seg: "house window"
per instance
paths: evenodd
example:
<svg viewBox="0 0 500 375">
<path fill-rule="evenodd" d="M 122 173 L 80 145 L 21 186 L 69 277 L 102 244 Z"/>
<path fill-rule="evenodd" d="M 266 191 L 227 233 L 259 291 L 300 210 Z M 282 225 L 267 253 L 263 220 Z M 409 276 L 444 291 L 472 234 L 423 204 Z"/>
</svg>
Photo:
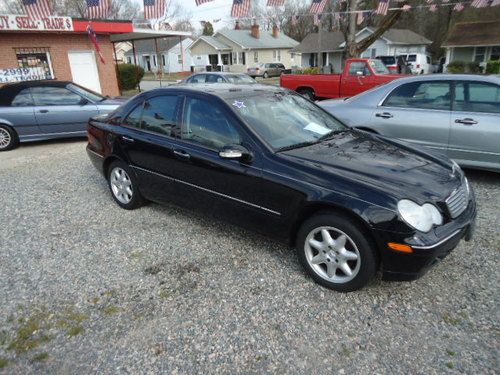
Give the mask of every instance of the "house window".
<svg viewBox="0 0 500 375">
<path fill-rule="evenodd" d="M 475 50 L 474 62 L 482 62 L 485 60 L 485 56 L 486 48 L 484 47 L 476 47 Z"/>
<path fill-rule="evenodd" d="M 164 66 L 165 68 L 166 64 L 166 59 L 165 55 L 162 55 L 162 66 Z"/>
<path fill-rule="evenodd" d="M 239 52 L 238 55 L 239 60 L 239 64 L 244 65 L 246 65 L 245 56 L 245 52 Z"/>
<path fill-rule="evenodd" d="M 153 65 L 156 67 L 158 65 L 157 62 L 157 56 L 155 55 L 153 55 Z"/>
<path fill-rule="evenodd" d="M 277 61 L 280 62 L 281 60 L 281 50 L 277 50 Z"/>
<path fill-rule="evenodd" d="M 371 51 L 371 58 L 375 58 L 376 56 L 376 48 L 372 48 Z"/>
<path fill-rule="evenodd" d="M 232 52 L 231 56 L 232 58 L 232 63 L 230 64 L 235 65 L 238 63 L 237 60 L 237 54 L 236 52 Z"/>
<path fill-rule="evenodd" d="M 18 67 L 23 68 L 29 68 L 33 71 L 31 75 L 36 79 L 41 80 L 47 79 L 48 80 L 55 79 L 51 62 L 49 48 L 14 48 L 16 55 L 18 63 Z"/>
<path fill-rule="evenodd" d="M 257 63 L 258 63 L 259 59 L 258 61 L 258 51 L 255 51 L 254 54 L 254 62 Z"/>
<path fill-rule="evenodd" d="M 178 64 L 182 64 L 183 60 L 182 62 L 182 55 L 177 55 L 178 59 Z"/>
<path fill-rule="evenodd" d="M 131 56 L 127 56 L 127 62 L 128 64 L 132 64 L 132 57 Z"/>
<path fill-rule="evenodd" d="M 490 60 L 495 61 L 500 59 L 500 46 L 496 46 L 491 48 L 491 53 Z"/>
</svg>

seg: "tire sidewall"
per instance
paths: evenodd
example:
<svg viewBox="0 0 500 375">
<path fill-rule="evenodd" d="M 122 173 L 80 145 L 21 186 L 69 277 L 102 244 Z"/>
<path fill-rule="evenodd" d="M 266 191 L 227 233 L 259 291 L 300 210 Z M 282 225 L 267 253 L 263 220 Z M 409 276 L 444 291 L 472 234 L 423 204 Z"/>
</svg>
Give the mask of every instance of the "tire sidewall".
<svg viewBox="0 0 500 375">
<path fill-rule="evenodd" d="M 17 147 L 19 143 L 19 141 L 17 133 L 11 127 L 6 125 L 0 124 L 0 128 L 8 132 L 11 138 L 11 140 L 9 144 L 5 147 L 4 148 L 0 148 L 0 152 L 4 151 L 8 151 L 13 149 Z"/>
<path fill-rule="evenodd" d="M 296 249 L 299 260 L 302 265 L 311 277 L 319 284 L 328 288 L 341 292 L 348 292 L 357 290 L 365 286 L 375 275 L 378 269 L 378 255 L 372 240 L 363 234 L 363 230 L 351 219 L 333 214 L 319 214 L 307 220 L 300 229 L 297 236 Z M 319 276 L 309 264 L 306 258 L 305 251 L 305 241 L 308 235 L 312 230 L 322 226 L 328 226 L 336 228 L 347 234 L 353 240 L 357 247 L 359 252 L 361 261 L 360 268 L 357 275 L 351 280 L 345 283 L 333 283 Z"/>
<path fill-rule="evenodd" d="M 113 198 L 116 203 L 121 207 L 125 209 L 130 210 L 137 208 L 143 205 L 143 199 L 139 191 L 138 184 L 138 179 L 133 171 L 125 162 L 121 161 L 113 161 L 107 170 L 107 176 L 108 187 Z M 126 204 L 118 200 L 114 194 L 112 189 L 111 182 L 111 174 L 113 170 L 118 167 L 122 169 L 126 172 L 129 177 L 131 181 L 133 194 L 130 202 Z"/>
</svg>

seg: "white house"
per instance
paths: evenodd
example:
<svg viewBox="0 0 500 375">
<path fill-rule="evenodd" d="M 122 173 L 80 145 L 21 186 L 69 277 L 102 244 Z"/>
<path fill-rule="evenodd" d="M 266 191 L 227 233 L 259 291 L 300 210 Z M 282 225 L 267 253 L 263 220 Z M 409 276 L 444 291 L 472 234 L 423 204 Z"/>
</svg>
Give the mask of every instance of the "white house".
<svg viewBox="0 0 500 375">
<path fill-rule="evenodd" d="M 291 52 L 301 54 L 301 67 L 322 66 L 331 65 L 334 72 L 340 72 L 343 68 L 343 56 L 345 45 L 344 36 L 340 31 L 332 32 L 322 32 L 308 34 L 304 40 L 296 47 Z M 368 58 L 373 58 L 377 56 L 388 55 L 393 56 L 408 53 L 425 53 L 427 48 L 432 42 L 424 37 L 408 29 L 389 29 L 366 50 L 362 53 L 361 57 Z M 367 26 L 356 34 L 356 41 L 359 41 L 375 32 Z"/>
<path fill-rule="evenodd" d="M 137 65 L 143 67 L 146 72 L 150 71 L 155 72 L 162 68 L 165 73 L 170 73 L 189 72 L 195 61 L 201 60 L 200 63 L 205 63 L 209 60 L 207 56 L 193 59 L 188 47 L 193 43 L 193 39 L 187 38 L 181 41 L 178 39 L 162 39 L 157 41 L 158 55 L 156 52 L 156 46 L 154 40 L 135 41 L 135 50 Z M 134 64 L 134 54 L 132 49 L 125 53 L 125 59 L 127 63 Z"/>
</svg>

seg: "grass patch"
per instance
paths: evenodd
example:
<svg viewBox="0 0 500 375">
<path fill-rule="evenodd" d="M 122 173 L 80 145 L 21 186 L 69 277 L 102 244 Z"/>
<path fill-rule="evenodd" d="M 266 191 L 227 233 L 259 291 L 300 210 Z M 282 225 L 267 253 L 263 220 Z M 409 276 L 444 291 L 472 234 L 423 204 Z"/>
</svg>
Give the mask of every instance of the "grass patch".
<svg viewBox="0 0 500 375">
<path fill-rule="evenodd" d="M 2 369 L 6 367 L 9 364 L 9 360 L 5 358 L 0 357 L 0 369 Z"/>
<path fill-rule="evenodd" d="M 119 312 L 119 308 L 118 307 L 114 305 L 112 305 L 105 307 L 103 310 L 103 314 L 109 316 L 113 315 Z"/>
<path fill-rule="evenodd" d="M 73 337 L 78 335 L 84 332 L 84 328 L 81 326 L 74 326 L 70 328 L 68 332 L 68 336 Z"/>
<path fill-rule="evenodd" d="M 43 352 L 34 356 L 33 359 L 34 362 L 42 362 L 46 361 L 49 357 L 49 356 L 47 352 Z"/>
<path fill-rule="evenodd" d="M 450 368 L 448 369 L 452 369 L 454 368 L 454 364 L 451 362 L 447 362 L 446 365 L 446 367 Z"/>
<path fill-rule="evenodd" d="M 129 256 L 132 259 L 139 259 L 143 257 L 144 253 L 141 251 L 134 251 L 130 253 Z"/>
<path fill-rule="evenodd" d="M 46 315 L 42 313 L 28 318 L 22 322 L 21 326 L 17 330 L 15 339 L 8 345 L 8 350 L 13 350 L 17 353 L 20 353 L 28 351 L 37 347 L 41 344 L 50 340 L 49 336 L 42 333 L 42 330 L 46 324 Z"/>
<path fill-rule="evenodd" d="M 456 355 L 456 352 L 453 351 L 449 349 L 447 349 L 446 352 L 449 356 L 453 356 L 452 357 Z"/>
<path fill-rule="evenodd" d="M 449 313 L 445 313 L 442 318 L 445 323 L 455 326 L 459 325 L 461 323 L 461 319 L 454 317 L 450 314 Z"/>
</svg>

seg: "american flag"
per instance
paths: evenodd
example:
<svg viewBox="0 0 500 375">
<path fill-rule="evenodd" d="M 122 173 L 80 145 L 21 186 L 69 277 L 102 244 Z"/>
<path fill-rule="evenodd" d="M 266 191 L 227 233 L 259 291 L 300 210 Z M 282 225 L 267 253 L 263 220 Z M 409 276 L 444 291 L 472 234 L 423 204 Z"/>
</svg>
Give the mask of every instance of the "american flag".
<svg viewBox="0 0 500 375">
<path fill-rule="evenodd" d="M 490 5 L 491 7 L 500 5 L 500 0 L 493 0 Z"/>
<path fill-rule="evenodd" d="M 276 7 L 280 6 L 284 6 L 285 4 L 285 0 L 267 0 L 267 6 L 276 6 Z"/>
<path fill-rule="evenodd" d="M 473 2 L 472 0 L 471 7 L 479 8 L 486 7 L 487 7 L 489 2 L 488 0 L 474 0 Z"/>
<path fill-rule="evenodd" d="M 97 36 L 94 31 L 92 27 L 90 21 L 89 23 L 86 30 L 87 30 L 87 33 L 96 50 L 99 55 L 100 59 L 103 64 L 105 63 L 105 61 L 100 48 L 98 41 Z"/>
<path fill-rule="evenodd" d="M 461 3 L 457 3 L 454 7 L 453 10 L 458 11 L 456 12 L 460 12 L 463 11 L 464 7 L 465 6 Z"/>
<path fill-rule="evenodd" d="M 107 18 L 109 11 L 110 6 L 109 5 L 109 0 L 86 0 L 87 9 L 86 10 L 86 17 L 92 19 L 99 18 L 103 19 Z"/>
<path fill-rule="evenodd" d="M 389 8 L 389 0 L 379 0 L 378 6 L 375 12 L 377 14 L 386 16 Z"/>
<path fill-rule="evenodd" d="M 429 8 L 429 11 L 431 12 L 435 12 L 439 9 L 438 8 L 436 4 L 432 4 Z"/>
<path fill-rule="evenodd" d="M 199 6 L 199 5 L 213 1 L 215 0 L 195 0 L 197 6 Z"/>
<path fill-rule="evenodd" d="M 325 7 L 328 0 L 313 0 L 310 8 L 310 12 L 311 14 L 315 14 L 322 13 Z"/>
<path fill-rule="evenodd" d="M 410 6 L 412 5 L 405 4 L 401 9 L 405 12 L 406 12 L 410 11 L 412 7 Z"/>
<path fill-rule="evenodd" d="M 52 9 L 51 5 L 50 0 L 22 0 L 22 6 L 24 11 L 30 18 L 35 19 L 40 19 L 50 17 L 52 13 Z"/>
<path fill-rule="evenodd" d="M 322 23 L 321 22 L 322 15 L 318 13 L 314 14 L 314 25 L 318 26 Z"/>
<path fill-rule="evenodd" d="M 146 19 L 158 19 L 162 18 L 165 14 L 166 6 L 165 0 L 144 0 L 144 14 Z"/>
<path fill-rule="evenodd" d="M 250 0 L 233 0 L 233 2 L 231 12 L 231 17 L 238 18 L 239 18 L 243 17 L 247 15 L 250 9 Z"/>
</svg>

